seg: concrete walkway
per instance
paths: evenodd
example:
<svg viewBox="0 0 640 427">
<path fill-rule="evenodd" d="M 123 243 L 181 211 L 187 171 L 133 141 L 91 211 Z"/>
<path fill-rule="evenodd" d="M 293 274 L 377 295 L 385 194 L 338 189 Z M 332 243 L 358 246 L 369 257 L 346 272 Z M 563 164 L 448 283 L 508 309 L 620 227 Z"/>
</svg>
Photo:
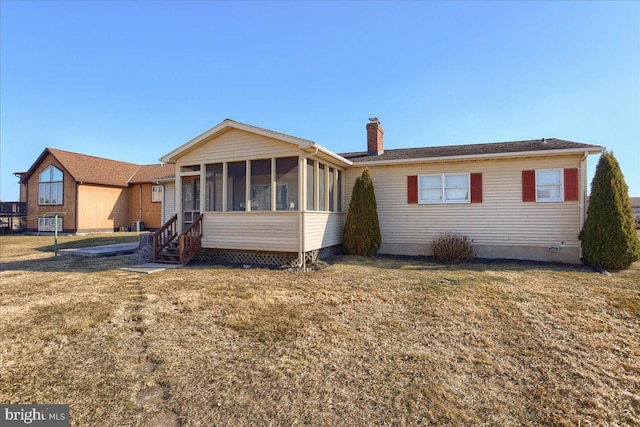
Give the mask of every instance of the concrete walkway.
<svg viewBox="0 0 640 427">
<path fill-rule="evenodd" d="M 99 257 L 119 255 L 134 253 L 138 248 L 139 243 L 125 243 L 106 245 L 68 249 L 61 249 L 58 251 L 62 254 L 91 257 Z"/>
</svg>

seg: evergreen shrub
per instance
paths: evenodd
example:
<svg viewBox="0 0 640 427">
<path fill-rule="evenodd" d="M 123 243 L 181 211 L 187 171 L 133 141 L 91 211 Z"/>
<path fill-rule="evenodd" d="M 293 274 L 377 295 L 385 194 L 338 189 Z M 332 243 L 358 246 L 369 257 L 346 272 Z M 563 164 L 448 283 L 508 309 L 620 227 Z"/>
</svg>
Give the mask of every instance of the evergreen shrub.
<svg viewBox="0 0 640 427">
<path fill-rule="evenodd" d="M 373 183 L 368 169 L 365 169 L 361 176 L 357 178 L 354 185 L 347 216 L 343 232 L 343 248 L 347 254 L 366 256 L 373 256 L 378 250 L 381 243 L 381 235 L 377 210 L 377 206 Z"/>
<path fill-rule="evenodd" d="M 618 270 L 627 268 L 634 262 L 640 259 L 640 242 L 635 231 L 633 213 L 628 194 L 628 187 L 625 181 L 619 165 L 613 153 L 604 151 L 600 157 L 591 186 L 591 194 L 585 222 L 579 235 L 583 256 L 589 262 L 605 269 Z"/>
</svg>

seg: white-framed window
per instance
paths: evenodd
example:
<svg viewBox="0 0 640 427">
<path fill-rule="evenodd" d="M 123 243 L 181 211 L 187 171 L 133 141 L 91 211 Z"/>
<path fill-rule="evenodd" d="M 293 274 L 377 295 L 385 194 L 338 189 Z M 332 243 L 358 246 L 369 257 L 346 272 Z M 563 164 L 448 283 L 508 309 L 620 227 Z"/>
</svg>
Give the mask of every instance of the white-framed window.
<svg viewBox="0 0 640 427">
<path fill-rule="evenodd" d="M 151 189 L 152 190 L 151 195 L 151 201 L 154 203 L 162 202 L 163 196 L 163 186 L 158 185 L 154 185 Z"/>
<path fill-rule="evenodd" d="M 55 217 L 39 217 L 38 220 L 38 231 L 43 232 L 55 231 Z M 63 218 L 58 216 L 58 228 L 57 226 L 58 231 L 63 231 Z"/>
<path fill-rule="evenodd" d="M 564 190 L 563 192 L 564 178 L 563 169 L 536 169 L 536 202 L 559 202 L 564 201 Z"/>
<path fill-rule="evenodd" d="M 39 182 L 38 205 L 61 205 L 64 203 L 63 198 L 63 172 L 54 166 L 50 165 L 39 174 Z"/>
<path fill-rule="evenodd" d="M 418 179 L 418 187 L 419 193 L 418 204 L 424 204 L 455 203 L 470 203 L 470 174 L 466 173 L 458 174 L 442 174 L 420 175 Z"/>
</svg>

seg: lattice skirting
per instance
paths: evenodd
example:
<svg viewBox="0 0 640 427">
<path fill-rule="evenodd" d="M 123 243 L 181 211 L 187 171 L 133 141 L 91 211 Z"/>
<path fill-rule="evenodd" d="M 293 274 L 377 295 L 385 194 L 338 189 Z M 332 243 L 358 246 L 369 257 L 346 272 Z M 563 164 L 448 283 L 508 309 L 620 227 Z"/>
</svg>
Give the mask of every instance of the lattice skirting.
<svg viewBox="0 0 640 427">
<path fill-rule="evenodd" d="M 207 263 L 229 265 L 243 265 L 262 266 L 286 268 L 297 267 L 299 263 L 298 253 L 284 252 L 256 251 L 217 249 L 205 249 L 203 248 L 195 255 L 194 260 Z M 342 253 L 342 244 L 316 250 L 305 252 L 305 260 L 306 264 L 312 264 L 318 260 L 325 259 Z"/>
</svg>

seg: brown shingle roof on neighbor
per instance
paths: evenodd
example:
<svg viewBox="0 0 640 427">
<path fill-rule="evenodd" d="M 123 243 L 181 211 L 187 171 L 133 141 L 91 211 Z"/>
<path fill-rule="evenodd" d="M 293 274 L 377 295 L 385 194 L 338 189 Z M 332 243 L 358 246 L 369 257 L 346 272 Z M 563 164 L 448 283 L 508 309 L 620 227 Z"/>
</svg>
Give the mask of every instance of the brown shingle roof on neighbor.
<svg viewBox="0 0 640 427">
<path fill-rule="evenodd" d="M 172 164 L 155 164 L 151 165 L 141 165 L 134 175 L 129 181 L 130 184 L 151 182 L 159 180 L 165 178 L 174 177 L 175 173 L 175 166 Z"/>
<path fill-rule="evenodd" d="M 23 174 L 22 181 L 28 179 L 48 153 L 58 160 L 76 182 L 111 186 L 126 187 L 131 183 L 148 182 L 173 175 L 175 170 L 174 165 L 141 165 L 82 154 L 51 148 L 46 148 L 27 173 Z"/>
<path fill-rule="evenodd" d="M 446 157 L 499 154 L 517 153 L 573 149 L 600 150 L 604 147 L 552 138 L 546 138 L 544 144 L 541 139 L 520 141 L 446 146 L 440 146 L 386 150 L 380 155 L 368 155 L 367 152 L 342 153 L 341 156 L 355 163 L 361 163 L 379 161 L 395 161 Z"/>
</svg>

